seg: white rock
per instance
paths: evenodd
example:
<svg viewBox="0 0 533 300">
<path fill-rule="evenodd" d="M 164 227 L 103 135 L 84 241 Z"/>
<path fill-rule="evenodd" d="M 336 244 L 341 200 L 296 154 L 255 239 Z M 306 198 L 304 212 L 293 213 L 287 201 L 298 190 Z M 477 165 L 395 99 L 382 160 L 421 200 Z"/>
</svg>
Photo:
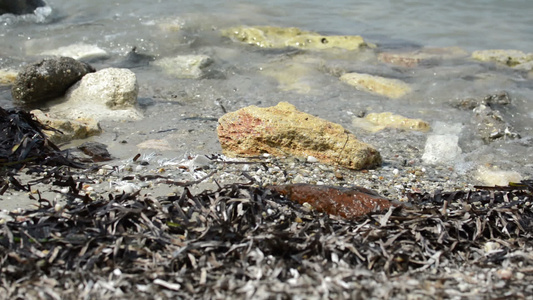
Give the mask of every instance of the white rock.
<svg viewBox="0 0 533 300">
<path fill-rule="evenodd" d="M 178 78 L 187 79 L 185 78 L 196 79 L 201 78 L 204 74 L 202 69 L 212 63 L 213 61 L 209 56 L 203 55 L 182 55 L 180 56 L 163 58 L 154 62 L 153 64 L 163 69 L 163 71 L 170 75 L 174 76 Z"/>
<path fill-rule="evenodd" d="M 450 163 L 457 159 L 457 157 L 462 153 L 461 149 L 458 145 L 458 136 L 450 134 L 444 134 L 440 135 L 432 135 L 428 136 L 425 147 L 424 152 L 422 159 L 425 163 L 430 164 Z"/>
<path fill-rule="evenodd" d="M 307 162 L 312 163 L 317 163 L 318 161 L 318 159 L 316 157 L 312 156 L 308 156 L 307 158 Z"/>
<path fill-rule="evenodd" d="M 53 106 L 49 109 L 53 114 L 72 119 L 83 118 L 91 118 L 99 121 L 106 119 L 122 120 L 127 119 L 138 119 L 142 118 L 142 114 L 137 110 L 137 104 L 138 86 L 135 74 L 131 71 L 127 69 L 111 68 L 107 68 L 94 73 L 90 73 L 86 75 L 77 83 L 68 90 L 62 103 Z"/>
<path fill-rule="evenodd" d="M 86 59 L 104 58 L 108 57 L 108 53 L 104 50 L 95 45 L 91 45 L 82 43 L 75 44 L 47 51 L 42 52 L 41 55 L 60 56 L 70 57 L 78 60 L 83 59 L 88 60 Z"/>
<path fill-rule="evenodd" d="M 492 186 L 507 186 L 511 182 L 521 182 L 522 178 L 521 174 L 515 171 L 508 171 L 502 170 L 495 168 L 488 168 L 484 166 L 480 166 L 477 171 L 477 179 L 485 185 Z"/>
</svg>

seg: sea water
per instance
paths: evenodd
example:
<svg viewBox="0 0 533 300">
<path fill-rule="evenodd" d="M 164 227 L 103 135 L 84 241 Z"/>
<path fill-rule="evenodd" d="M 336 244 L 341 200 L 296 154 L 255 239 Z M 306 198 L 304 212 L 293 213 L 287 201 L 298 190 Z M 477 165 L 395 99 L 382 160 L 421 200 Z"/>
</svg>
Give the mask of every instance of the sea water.
<svg viewBox="0 0 533 300">
<path fill-rule="evenodd" d="M 325 68 L 367 73 L 401 79 L 413 86 L 413 94 L 398 101 L 356 90 L 342 83 L 330 73 L 319 70 L 309 75 L 305 84 L 312 87 L 308 94 L 282 90 L 276 81 L 260 72 L 264 66 L 276 61 L 284 61 L 293 54 L 290 49 L 275 51 L 240 45 L 220 36 L 219 29 L 239 25 L 264 25 L 296 27 L 329 35 L 361 35 L 366 41 L 376 44 L 380 51 L 411 50 L 426 47 L 458 47 L 468 52 L 487 49 L 514 49 L 533 53 L 533 1 L 519 0 L 422 1 L 418 0 L 304 1 L 273 0 L 267 1 L 166 1 L 130 0 L 110 1 L 98 0 L 86 1 L 48 0 L 49 7 L 41 9 L 34 14 L 21 17 L 6 15 L 0 17 L 0 68 L 18 69 L 23 65 L 38 60 L 41 52 L 78 43 L 96 45 L 110 53 L 107 58 L 89 62 L 99 69 L 111 66 L 130 67 L 136 74 L 140 85 L 139 100 L 146 117 L 143 121 L 107 125 L 116 136 L 142 136 L 137 139 L 164 138 L 166 133 L 184 130 L 183 141 L 175 144 L 176 149 L 184 151 L 216 151 L 215 138 L 216 119 L 223 114 L 220 104 L 228 111 L 251 105 L 270 106 L 282 101 L 291 102 L 301 110 L 341 124 L 364 139 L 372 140 L 371 134 L 352 127 L 352 119 L 361 113 L 386 111 L 422 119 L 432 124 L 442 123 L 471 130 L 472 112 L 460 110 L 449 105 L 455 99 L 478 98 L 501 91 L 507 91 L 513 100 L 513 106 L 506 111 L 506 118 L 522 136 L 521 142 L 507 141 L 484 145 L 474 133 L 463 133 L 460 140 L 464 155 L 475 152 L 480 147 L 493 158 L 490 163 L 497 165 L 500 158 L 505 158 L 505 167 L 518 169 L 524 174 L 531 174 L 531 153 L 533 114 L 533 86 L 531 73 L 502 68 L 469 60 L 445 62 L 408 69 L 378 63 L 363 54 L 345 54 L 338 57 L 315 55 L 325 61 Z M 198 80 L 178 79 L 167 76 L 149 64 L 130 64 L 124 59 L 134 47 L 138 53 L 154 59 L 187 54 L 207 54 L 215 60 L 215 76 Z M 0 106 L 9 107 L 13 106 L 8 87 L 0 87 Z M 162 30 L 162 24 L 168 28 L 174 26 L 177 30 Z M 470 155 L 469 159 L 476 160 L 478 156 Z"/>
</svg>

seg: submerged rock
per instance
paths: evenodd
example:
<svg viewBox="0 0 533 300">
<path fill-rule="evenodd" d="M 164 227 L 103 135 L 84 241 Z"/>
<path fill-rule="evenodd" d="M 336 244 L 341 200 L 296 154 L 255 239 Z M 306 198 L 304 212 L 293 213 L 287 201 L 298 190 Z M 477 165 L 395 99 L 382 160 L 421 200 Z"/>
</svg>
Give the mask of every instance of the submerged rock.
<svg viewBox="0 0 533 300">
<path fill-rule="evenodd" d="M 72 87 L 67 93 L 63 102 L 53 106 L 50 109 L 53 114 L 65 117 L 69 119 L 86 118 L 92 118 L 97 120 L 110 119 L 139 119 L 143 116 L 137 109 L 137 104 L 138 86 L 136 77 L 134 73 L 128 69 L 108 68 L 87 75 L 79 82 Z"/>
<path fill-rule="evenodd" d="M 286 102 L 281 102 L 274 107 L 262 108 L 250 106 L 222 116 L 219 120 L 219 125 L 217 129 L 218 135 L 224 154 L 228 156 L 255 156 L 264 153 L 269 153 L 276 156 L 285 156 L 289 155 L 305 159 L 311 155 L 323 163 L 334 164 L 353 169 L 371 168 L 380 165 L 382 161 L 380 154 L 376 149 L 369 145 L 358 141 L 354 135 L 345 130 L 342 126 L 299 111 L 293 105 Z"/>
<path fill-rule="evenodd" d="M 340 80 L 361 90 L 385 96 L 391 98 L 399 98 L 405 95 L 411 91 L 410 86 L 404 82 L 400 80 L 387 78 L 368 74 L 358 73 L 346 73 L 340 77 Z"/>
<path fill-rule="evenodd" d="M 96 45 L 92 45 L 83 43 L 79 43 L 55 49 L 42 52 L 41 55 L 59 56 L 66 57 L 70 57 L 77 60 L 84 59 L 82 60 L 99 59 L 108 57 L 108 53 L 104 50 Z"/>
<path fill-rule="evenodd" d="M 474 51 L 472 54 L 472 58 L 482 61 L 489 62 L 494 62 L 518 69 L 525 70 L 533 70 L 533 53 L 527 53 L 527 54 L 522 51 L 516 50 L 508 50 L 494 49 L 492 50 L 484 50 Z"/>
<path fill-rule="evenodd" d="M 210 65 L 213 61 L 209 56 L 205 55 L 180 55 L 180 56 L 165 58 L 153 62 L 153 64 L 163 69 L 164 72 L 175 77 L 182 79 L 198 79 L 204 77 L 204 68 Z"/>
<path fill-rule="evenodd" d="M 0 69 L 0 85 L 12 85 L 15 83 L 16 79 L 18 73 L 15 71 L 11 69 Z"/>
<path fill-rule="evenodd" d="M 45 59 L 37 63 L 26 66 L 19 72 L 12 88 L 12 95 L 14 100 L 26 103 L 35 103 L 50 100 L 64 95 L 68 88 L 81 79 L 85 75 L 96 70 L 88 64 L 81 62 L 69 57 L 61 57 L 56 59 Z"/>
<path fill-rule="evenodd" d="M 38 7 L 42 7 L 47 4 L 42 0 L 0 0 L 0 14 L 4 14 L 8 13 L 18 15 L 26 14 L 30 14 L 34 12 Z"/>
<path fill-rule="evenodd" d="M 368 114 L 363 118 L 354 118 L 352 123 L 354 126 L 362 128 L 369 131 L 376 132 L 383 129 L 388 128 L 395 128 L 404 130 L 408 130 L 421 131 L 426 132 L 430 130 L 430 124 L 420 119 L 411 119 L 400 115 L 394 114 L 390 112 L 384 112 L 382 113 L 372 113 Z"/>
<path fill-rule="evenodd" d="M 443 48 L 423 48 L 415 51 L 403 52 L 383 52 L 378 55 L 378 60 L 383 62 L 392 64 L 404 67 L 414 67 L 419 65 L 419 64 L 437 61 L 447 59 L 454 59 L 467 56 L 467 52 L 459 47 L 445 47 Z"/>
<path fill-rule="evenodd" d="M 78 139 L 84 139 L 92 136 L 99 135 L 102 131 L 99 124 L 96 120 L 80 118 L 74 120 L 70 120 L 63 118 L 55 118 L 39 110 L 32 110 L 31 112 L 38 121 L 42 124 L 44 124 L 56 130 L 43 130 L 43 131 L 53 143 L 63 143 Z"/>
<path fill-rule="evenodd" d="M 265 187 L 287 197 L 290 200 L 302 204 L 306 203 L 318 211 L 350 219 L 358 217 L 374 212 L 379 212 L 390 208 L 393 204 L 387 199 L 381 196 L 376 192 L 362 187 L 342 188 L 344 187 L 325 186 L 306 184 L 290 184 L 286 185 L 272 185 Z"/>
<path fill-rule="evenodd" d="M 520 134 L 516 132 L 512 126 L 507 122 L 505 121 L 503 116 L 498 110 L 494 109 L 487 105 L 482 104 L 477 107 L 473 109 L 474 115 L 473 121 L 476 127 L 481 138 L 487 143 L 491 142 L 491 141 L 503 138 L 520 138 Z"/>
<path fill-rule="evenodd" d="M 288 91 L 292 91 L 301 94 L 307 94 L 313 91 L 313 83 L 315 78 L 323 74 L 318 70 L 323 61 L 320 59 L 312 57 L 297 55 L 299 56 L 286 60 L 274 61 L 262 67 L 262 73 L 277 80 L 278 82 L 278 86 L 281 90 Z"/>
<path fill-rule="evenodd" d="M 315 32 L 305 31 L 298 28 L 290 27 L 259 26 L 255 27 L 240 26 L 229 28 L 222 30 L 222 35 L 226 36 L 235 41 L 241 42 L 266 48 L 280 48 L 291 47 L 316 50 L 330 49 L 335 48 L 349 50 L 356 50 L 362 47 L 374 47 L 374 45 L 365 42 L 361 36 L 327 36 L 321 35 Z"/>
</svg>

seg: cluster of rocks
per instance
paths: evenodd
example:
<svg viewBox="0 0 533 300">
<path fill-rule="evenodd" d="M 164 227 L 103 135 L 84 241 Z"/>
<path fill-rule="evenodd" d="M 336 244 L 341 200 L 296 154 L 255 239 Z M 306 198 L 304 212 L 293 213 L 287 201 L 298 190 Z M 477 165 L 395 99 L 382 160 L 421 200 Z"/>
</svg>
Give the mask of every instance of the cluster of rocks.
<svg viewBox="0 0 533 300">
<path fill-rule="evenodd" d="M 76 44 L 41 53 L 43 55 L 59 56 L 26 66 L 15 77 L 12 71 L 4 71 L 4 84 L 13 84 L 12 91 L 13 99 L 21 105 L 34 108 L 46 109 L 46 114 L 41 110 L 33 110 L 34 115 L 42 122 L 61 130 L 62 134 L 50 132 L 52 141 L 63 142 L 101 133 L 99 122 L 103 120 L 140 120 L 143 116 L 137 104 L 138 85 L 135 73 L 125 68 L 107 68 L 97 71 L 89 64 L 79 61 L 109 56 L 106 51 L 98 47 L 85 44 Z M 381 164 L 381 156 L 374 147 L 358 141 L 356 137 L 340 126 L 298 111 L 287 102 L 269 108 L 247 107 L 220 118 L 218 130 L 219 140 L 225 154 L 229 156 L 254 156 L 266 153 L 278 156 L 293 156 L 354 169 L 369 169 Z M 355 51 L 375 58 L 381 63 L 394 65 L 401 68 L 410 68 L 443 60 L 466 59 L 467 53 L 459 48 L 425 48 L 408 52 L 380 52 L 375 50 L 376 46 L 367 42 L 359 36 L 327 36 L 294 28 L 271 27 L 267 26 L 253 27 L 242 26 L 223 29 L 220 34 L 236 42 L 263 48 L 293 48 L 311 51 Z M 308 94 L 313 88 L 305 83 L 305 77 L 316 72 L 324 72 L 337 77 L 341 81 L 357 89 L 392 99 L 405 98 L 413 91 L 412 86 L 401 79 L 333 67 L 317 56 L 299 54 L 275 61 L 262 69 L 265 74 L 276 79 L 282 88 Z M 481 138 L 488 143 L 499 138 L 516 138 L 520 136 L 501 114 L 502 107 L 511 103 L 507 94 L 503 96 L 490 96 L 480 100 L 466 99 L 455 106 L 461 109 L 472 110 L 474 123 Z M 205 77 L 214 63 L 214 59 L 206 55 L 180 55 L 156 59 L 151 57 L 146 61 L 171 76 L 182 79 L 199 79 Z M 388 128 L 428 132 L 432 129 L 427 121 L 409 118 L 390 112 L 364 114 L 353 119 L 353 126 L 374 132 Z M 449 163 L 455 160 L 461 152 L 457 131 L 439 132 L 434 129 L 432 134 L 428 135 L 423 160 L 429 164 Z M 487 51 L 472 53 L 472 58 L 484 61 L 492 61 L 523 70 L 531 64 L 531 55 L 512 51 Z M 135 48 L 130 54 L 138 58 Z"/>
</svg>

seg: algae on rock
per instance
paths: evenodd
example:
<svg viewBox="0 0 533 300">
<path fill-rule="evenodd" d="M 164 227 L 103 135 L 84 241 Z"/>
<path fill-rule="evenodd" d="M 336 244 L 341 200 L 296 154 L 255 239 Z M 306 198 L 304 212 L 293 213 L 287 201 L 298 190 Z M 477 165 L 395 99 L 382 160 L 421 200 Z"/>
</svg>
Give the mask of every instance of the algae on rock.
<svg viewBox="0 0 533 300">
<path fill-rule="evenodd" d="M 237 41 L 266 48 L 278 48 L 291 47 L 315 50 L 330 49 L 335 48 L 349 50 L 356 50 L 363 47 L 375 47 L 375 45 L 365 42 L 362 37 L 357 35 L 349 36 L 327 36 L 314 32 L 308 31 L 304 31 L 298 28 L 292 27 L 256 26 L 258 27 L 237 26 L 222 30 L 222 35 Z"/>
</svg>

